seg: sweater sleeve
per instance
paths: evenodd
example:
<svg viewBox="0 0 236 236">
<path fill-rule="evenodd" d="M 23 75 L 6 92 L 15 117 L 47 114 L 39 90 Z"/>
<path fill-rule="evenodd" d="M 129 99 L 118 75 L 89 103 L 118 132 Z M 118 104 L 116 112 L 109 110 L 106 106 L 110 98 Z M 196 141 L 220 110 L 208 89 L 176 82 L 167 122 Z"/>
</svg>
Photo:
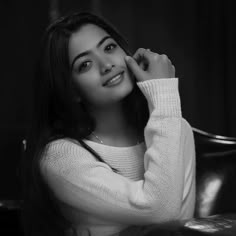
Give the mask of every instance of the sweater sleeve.
<svg viewBox="0 0 236 236">
<path fill-rule="evenodd" d="M 71 207 L 110 221 L 127 224 L 143 224 L 160 223 L 177 219 L 180 215 L 183 201 L 185 178 L 185 174 L 184 167 L 186 148 L 190 150 L 194 149 L 193 142 L 186 147 L 186 139 L 190 131 L 190 126 L 181 116 L 180 100 L 178 90 L 178 79 L 169 79 L 154 80 L 137 83 L 139 87 L 146 97 L 148 102 L 150 115 L 148 122 L 145 128 L 145 140 L 147 148 L 144 157 L 144 166 L 145 168 L 144 179 L 139 181 L 133 181 L 123 176 L 113 172 L 107 164 L 95 160 L 93 156 L 80 146 L 72 141 L 64 139 L 55 141 L 49 145 L 41 162 L 40 166 L 43 177 L 58 200 Z"/>
</svg>

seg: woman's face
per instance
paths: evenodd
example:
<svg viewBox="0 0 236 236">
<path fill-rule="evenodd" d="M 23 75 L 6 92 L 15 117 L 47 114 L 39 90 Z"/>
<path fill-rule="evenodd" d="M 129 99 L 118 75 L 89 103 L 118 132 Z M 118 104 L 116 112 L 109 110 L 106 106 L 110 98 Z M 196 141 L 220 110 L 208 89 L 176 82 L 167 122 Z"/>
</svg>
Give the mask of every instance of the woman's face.
<svg viewBox="0 0 236 236">
<path fill-rule="evenodd" d="M 78 90 L 82 100 L 86 102 L 86 104 L 97 107 L 102 107 L 113 104 L 116 102 L 120 101 L 132 91 L 133 87 L 132 76 L 126 65 L 124 58 L 127 54 L 125 52 L 108 33 L 98 26 L 92 24 L 88 24 L 83 26 L 76 32 L 72 34 L 69 43 L 69 57 L 72 74 L 72 79 L 76 90 Z"/>
</svg>

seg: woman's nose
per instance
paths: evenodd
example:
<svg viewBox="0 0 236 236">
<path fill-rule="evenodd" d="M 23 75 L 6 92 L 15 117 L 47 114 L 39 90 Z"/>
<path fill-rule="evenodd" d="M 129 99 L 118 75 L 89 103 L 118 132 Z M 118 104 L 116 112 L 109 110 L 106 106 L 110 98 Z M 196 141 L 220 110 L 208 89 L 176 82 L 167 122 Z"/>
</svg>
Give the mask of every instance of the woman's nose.
<svg viewBox="0 0 236 236">
<path fill-rule="evenodd" d="M 101 60 L 101 73 L 104 74 L 108 73 L 113 70 L 114 65 L 111 61 L 107 60 L 103 60 L 102 62 Z"/>
</svg>

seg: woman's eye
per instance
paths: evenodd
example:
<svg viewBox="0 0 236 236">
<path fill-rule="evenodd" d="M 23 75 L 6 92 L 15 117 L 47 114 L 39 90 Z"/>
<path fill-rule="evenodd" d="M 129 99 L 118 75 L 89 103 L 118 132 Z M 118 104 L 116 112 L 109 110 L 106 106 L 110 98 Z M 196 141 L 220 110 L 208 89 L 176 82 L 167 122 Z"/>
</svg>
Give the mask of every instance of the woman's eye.
<svg viewBox="0 0 236 236">
<path fill-rule="evenodd" d="M 114 43 L 110 43 L 112 44 L 108 44 L 105 48 L 105 51 L 110 51 L 116 48 L 118 46 Z"/>
<path fill-rule="evenodd" d="M 81 63 L 79 66 L 78 71 L 81 72 L 82 72 L 89 68 L 89 67 L 91 63 L 90 61 L 88 61 Z"/>
</svg>

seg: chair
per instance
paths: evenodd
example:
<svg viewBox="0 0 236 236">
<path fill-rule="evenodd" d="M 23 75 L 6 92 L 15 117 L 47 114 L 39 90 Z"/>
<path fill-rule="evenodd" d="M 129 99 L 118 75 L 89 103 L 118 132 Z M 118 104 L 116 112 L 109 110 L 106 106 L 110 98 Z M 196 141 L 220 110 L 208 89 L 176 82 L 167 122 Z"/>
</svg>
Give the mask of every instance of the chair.
<svg viewBox="0 0 236 236">
<path fill-rule="evenodd" d="M 164 236 L 201 236 L 205 235 L 236 236 L 236 187 L 235 183 L 236 177 L 236 138 L 232 137 L 221 136 L 209 133 L 193 127 L 196 151 L 196 201 L 194 217 L 193 219 L 167 223 L 161 226 L 153 226 L 149 228 L 143 236 L 155 236 L 159 235 Z"/>
<path fill-rule="evenodd" d="M 11 235 L 23 236 L 23 231 L 20 222 L 20 217 L 21 201 L 19 200 L 0 200 L 0 235 L 3 236 L 13 236 Z"/>
<path fill-rule="evenodd" d="M 22 202 L 20 199 L 0 199 L 0 236 L 10 236 L 12 235 L 23 236 L 23 230 L 22 228 L 20 219 Z M 23 155 L 26 145 L 25 147 L 26 143 L 24 139 L 23 142 L 19 144 L 19 152 L 22 156 Z M 17 181 L 16 179 L 17 184 L 19 183 L 18 179 Z M 17 171 L 19 168 L 18 166 Z M 18 172 L 17 177 L 19 174 Z"/>
<path fill-rule="evenodd" d="M 231 236 L 236 235 L 236 187 L 235 183 L 236 177 L 236 138 L 216 135 L 201 130 L 193 127 L 193 131 L 195 140 L 196 152 L 196 202 L 194 219 L 177 223 L 173 226 L 170 224 L 162 229 L 156 228 L 151 228 L 144 236 L 164 235 L 179 236 L 206 235 L 210 232 L 211 235 Z M 17 235 L 23 235 L 21 230 L 19 218 L 21 202 L 20 200 L 0 200 L 0 235 L 7 236 L 17 232 Z M 25 150 L 25 139 L 22 144 L 22 149 Z M 3 230 L 7 231 L 3 233 L 2 235 Z"/>
<path fill-rule="evenodd" d="M 196 186 L 197 188 L 195 213 L 195 217 L 205 217 L 217 214 L 236 213 L 236 190 L 235 186 L 236 174 L 236 138 L 222 136 L 211 134 L 195 128 L 193 128 L 196 148 Z"/>
</svg>

